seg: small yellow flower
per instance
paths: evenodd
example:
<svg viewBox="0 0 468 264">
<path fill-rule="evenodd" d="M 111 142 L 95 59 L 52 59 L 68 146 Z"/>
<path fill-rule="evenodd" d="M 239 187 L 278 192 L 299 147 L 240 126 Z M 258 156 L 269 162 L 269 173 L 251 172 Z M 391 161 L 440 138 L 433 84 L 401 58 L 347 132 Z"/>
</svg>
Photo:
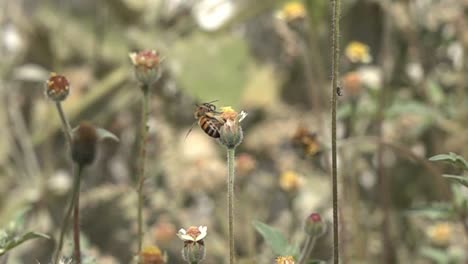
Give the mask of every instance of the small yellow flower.
<svg viewBox="0 0 468 264">
<path fill-rule="evenodd" d="M 280 176 L 279 184 L 281 189 L 288 192 L 293 191 L 293 192 L 298 190 L 303 184 L 303 180 L 296 172 L 292 171 L 284 171 Z"/>
<path fill-rule="evenodd" d="M 295 264 L 294 258 L 291 256 L 281 256 L 276 258 L 276 264 Z"/>
<path fill-rule="evenodd" d="M 453 230 L 452 226 L 449 223 L 445 222 L 443 223 L 439 223 L 432 226 L 427 229 L 426 233 L 431 242 L 435 245 L 440 246 L 447 246 L 450 242 Z"/>
<path fill-rule="evenodd" d="M 285 4 L 277 14 L 278 19 L 283 19 L 289 22 L 297 19 L 301 19 L 305 18 L 306 14 L 306 10 L 304 6 L 301 2 L 295 1 L 290 1 Z"/>
<path fill-rule="evenodd" d="M 348 59 L 353 63 L 370 63 L 372 60 L 372 56 L 370 55 L 370 51 L 369 46 L 361 42 L 355 41 L 351 41 L 348 45 L 345 50 L 345 54 Z"/>
<path fill-rule="evenodd" d="M 141 262 L 141 263 L 146 264 L 164 264 L 165 262 L 164 258 L 161 251 L 158 247 L 154 246 L 148 246 L 144 247 L 140 254 Z"/>
</svg>

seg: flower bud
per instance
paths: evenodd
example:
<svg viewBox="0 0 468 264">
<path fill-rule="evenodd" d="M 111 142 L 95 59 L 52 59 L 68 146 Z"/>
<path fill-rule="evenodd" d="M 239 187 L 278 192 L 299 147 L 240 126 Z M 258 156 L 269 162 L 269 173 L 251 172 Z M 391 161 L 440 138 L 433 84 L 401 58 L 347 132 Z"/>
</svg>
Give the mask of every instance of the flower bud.
<svg viewBox="0 0 468 264">
<path fill-rule="evenodd" d="M 305 225 L 305 230 L 308 235 L 316 237 L 320 237 L 321 236 L 325 233 L 326 229 L 326 225 L 322 220 L 320 214 L 316 213 L 312 213 L 306 218 Z"/>
<path fill-rule="evenodd" d="M 94 161 L 96 153 L 96 148 L 98 139 L 98 135 L 96 130 L 94 126 L 87 122 L 82 122 L 78 127 L 73 130 L 72 137 L 72 144 L 71 148 L 72 152 L 72 160 L 81 166 L 86 166 L 90 164 Z"/>
<path fill-rule="evenodd" d="M 192 226 L 187 229 L 180 229 L 178 233 L 179 238 L 184 241 L 184 246 L 182 250 L 182 256 L 185 261 L 189 263 L 198 263 L 202 261 L 205 256 L 205 252 L 204 239 L 207 234 L 207 226 L 200 226 L 198 227 Z"/>
<path fill-rule="evenodd" d="M 220 131 L 220 137 L 219 139 L 221 143 L 229 149 L 232 149 L 238 146 L 242 142 L 243 138 L 243 133 L 242 128 L 239 123 L 248 115 L 243 111 L 239 114 L 229 107 L 224 107 L 221 114 L 221 118 L 225 120 L 225 123 L 221 126 Z"/>
<path fill-rule="evenodd" d="M 281 256 L 276 258 L 276 264 L 295 264 L 294 258 L 291 256 Z"/>
<path fill-rule="evenodd" d="M 46 82 L 45 88 L 46 88 L 45 92 L 49 99 L 58 102 L 65 100 L 69 94 L 70 89 L 70 85 L 68 81 L 65 77 L 61 75 L 57 75 L 56 73 L 52 72 L 49 78 Z"/>
<path fill-rule="evenodd" d="M 161 75 L 161 70 L 160 66 L 161 60 L 160 56 L 158 52 L 154 50 L 144 50 L 146 51 L 141 51 L 137 53 L 130 53 L 129 55 L 134 67 L 135 73 L 136 78 L 141 82 L 146 90 L 159 79 Z"/>
<path fill-rule="evenodd" d="M 145 264 L 163 264 L 165 263 L 165 259 L 161 252 L 161 251 L 158 247 L 154 246 L 148 246 L 143 248 L 143 249 L 140 253 L 140 263 Z"/>
</svg>

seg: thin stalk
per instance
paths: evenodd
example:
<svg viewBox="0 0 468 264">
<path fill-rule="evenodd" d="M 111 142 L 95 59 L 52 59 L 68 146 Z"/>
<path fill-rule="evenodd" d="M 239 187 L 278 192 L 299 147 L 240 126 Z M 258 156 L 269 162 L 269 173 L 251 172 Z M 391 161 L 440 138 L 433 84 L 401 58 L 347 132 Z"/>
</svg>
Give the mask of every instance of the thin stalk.
<svg viewBox="0 0 468 264">
<path fill-rule="evenodd" d="M 228 214 L 228 225 L 229 253 L 230 259 L 229 263 L 231 264 L 235 263 L 235 258 L 234 253 L 235 255 L 234 238 L 234 188 L 235 170 L 234 166 L 235 152 L 235 148 L 228 148 L 227 151 L 228 175 L 227 192 Z"/>
<path fill-rule="evenodd" d="M 74 172 L 75 172 L 73 185 L 73 189 L 71 195 L 68 209 L 64 217 L 61 228 L 60 236 L 59 240 L 54 259 L 54 264 L 59 263 L 59 260 L 62 247 L 66 231 L 68 227 L 68 223 L 73 209 L 74 208 L 74 204 L 78 196 L 82 173 L 83 169 L 82 166 L 75 166 Z"/>
<path fill-rule="evenodd" d="M 298 264 L 305 264 L 308 258 L 311 254 L 314 247 L 315 247 L 316 239 L 317 239 L 316 236 L 311 236 L 309 235 L 305 243 L 304 247 L 302 251 L 299 259 Z"/>
<path fill-rule="evenodd" d="M 333 54 L 332 59 L 332 93 L 331 97 L 332 119 L 332 163 L 333 207 L 333 245 L 334 243 L 333 251 L 334 263 L 339 264 L 339 227 L 338 220 L 339 222 L 338 211 L 338 190 L 337 167 L 337 155 L 336 132 L 336 114 L 337 96 L 337 92 L 339 73 L 339 55 L 340 51 L 339 46 L 339 40 L 340 32 L 339 28 L 340 20 L 340 0 L 332 0 L 332 7 L 333 11 L 332 20 L 332 50 Z"/>
<path fill-rule="evenodd" d="M 62 128 L 66 138 L 67 142 L 69 145 L 70 148 L 71 146 L 72 139 L 71 132 L 72 130 L 67 118 L 66 117 L 65 115 L 62 107 L 61 102 L 56 102 L 56 107 L 60 117 L 62 125 Z"/>
<path fill-rule="evenodd" d="M 142 116 L 140 134 L 139 159 L 139 176 L 137 189 L 138 195 L 138 249 L 138 253 L 142 251 L 143 237 L 143 217 L 142 213 L 143 207 L 143 189 L 145 178 L 145 172 L 146 150 L 146 144 L 148 136 L 148 124 L 147 126 L 149 115 L 149 104 L 150 94 L 147 87 L 143 87 L 143 97 Z"/>
<path fill-rule="evenodd" d="M 75 262 L 78 264 L 82 263 L 81 262 L 81 258 L 80 241 L 80 233 L 79 212 L 80 188 L 81 182 L 79 178 L 78 178 L 76 190 L 76 195 L 74 203 L 73 224 L 73 232 L 74 250 L 74 254 Z M 82 167 L 79 164 L 78 167 Z"/>
</svg>

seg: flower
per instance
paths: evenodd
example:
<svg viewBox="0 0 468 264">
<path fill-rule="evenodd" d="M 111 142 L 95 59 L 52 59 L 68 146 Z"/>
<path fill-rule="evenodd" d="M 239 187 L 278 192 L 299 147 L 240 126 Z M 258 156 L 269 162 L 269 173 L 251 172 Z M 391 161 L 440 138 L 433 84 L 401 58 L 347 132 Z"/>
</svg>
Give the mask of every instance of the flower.
<svg viewBox="0 0 468 264">
<path fill-rule="evenodd" d="M 205 248 L 203 239 L 207 236 L 207 226 L 198 226 L 200 227 L 190 226 L 187 230 L 183 229 L 183 228 L 179 230 L 178 235 L 180 239 L 184 241 L 184 246 L 182 250 L 182 256 L 185 261 L 191 263 L 197 263 L 203 260 L 205 256 Z"/>
<path fill-rule="evenodd" d="M 372 60 L 372 56 L 370 55 L 370 51 L 369 46 L 361 42 L 355 41 L 351 41 L 348 45 L 345 50 L 345 54 L 348 59 L 353 63 L 370 63 Z"/>
<path fill-rule="evenodd" d="M 58 102 L 65 100 L 69 94 L 70 90 L 70 85 L 68 81 L 65 76 L 56 74 L 57 73 L 52 72 L 49 78 L 46 82 L 46 88 L 45 92 L 49 99 Z"/>
<path fill-rule="evenodd" d="M 312 213 L 306 218 L 305 223 L 305 230 L 308 235 L 316 237 L 320 237 L 321 236 L 325 233 L 326 229 L 326 225 L 325 224 L 322 220 L 320 214 L 316 213 Z"/>
<path fill-rule="evenodd" d="M 293 257 L 291 256 L 280 256 L 276 258 L 276 264 L 294 264 L 295 262 Z"/>
<path fill-rule="evenodd" d="M 296 172 L 292 171 L 284 171 L 280 176 L 279 184 L 281 189 L 288 192 L 291 191 L 297 191 L 303 184 L 303 180 Z"/>
<path fill-rule="evenodd" d="M 177 236 L 182 240 L 185 242 L 189 241 L 193 242 L 197 242 L 202 240 L 206 237 L 207 233 L 207 227 L 205 226 L 198 226 L 200 227 L 191 226 L 186 230 L 182 228 L 178 231 Z"/>
<path fill-rule="evenodd" d="M 161 75 L 161 70 L 160 65 L 162 60 L 158 52 L 154 50 L 144 50 L 146 51 L 141 51 L 137 53 L 130 53 L 129 56 L 133 64 L 136 78 L 141 82 L 146 89 L 147 89 L 159 79 Z"/>
<path fill-rule="evenodd" d="M 142 264 L 163 264 L 165 263 L 165 259 L 161 252 L 161 250 L 156 246 L 147 246 L 143 248 L 143 249 L 140 253 L 140 260 Z"/>
<path fill-rule="evenodd" d="M 225 122 L 220 129 L 220 136 L 219 141 L 225 146 L 229 149 L 232 149 L 238 146 L 242 142 L 243 136 L 243 132 L 240 123 L 247 115 L 247 113 L 243 111 L 239 114 L 234 110 L 230 107 L 222 107 L 220 116 Z"/>
<path fill-rule="evenodd" d="M 452 226 L 449 223 L 445 222 L 443 223 L 439 223 L 429 227 L 426 232 L 427 235 L 430 240 L 434 245 L 441 246 L 447 246 L 450 242 L 453 230 Z"/>
<path fill-rule="evenodd" d="M 301 2 L 297 1 L 290 1 L 286 3 L 285 3 L 279 12 L 277 12 L 276 17 L 280 19 L 283 19 L 290 22 L 297 19 L 301 19 L 305 18 L 306 14 L 306 10 L 304 6 Z"/>
</svg>

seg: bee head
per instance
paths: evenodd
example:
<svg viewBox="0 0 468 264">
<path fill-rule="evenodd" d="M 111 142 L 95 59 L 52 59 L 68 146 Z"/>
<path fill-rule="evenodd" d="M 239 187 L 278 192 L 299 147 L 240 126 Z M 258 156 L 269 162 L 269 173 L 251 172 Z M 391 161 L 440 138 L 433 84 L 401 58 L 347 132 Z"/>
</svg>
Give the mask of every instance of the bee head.
<svg viewBox="0 0 468 264">
<path fill-rule="evenodd" d="M 207 102 L 209 103 L 204 103 L 200 105 L 196 105 L 197 107 L 195 113 L 194 111 L 194 115 L 195 119 L 198 119 L 205 115 L 207 113 L 211 112 L 215 112 L 216 110 L 216 106 L 211 102 Z"/>
</svg>

